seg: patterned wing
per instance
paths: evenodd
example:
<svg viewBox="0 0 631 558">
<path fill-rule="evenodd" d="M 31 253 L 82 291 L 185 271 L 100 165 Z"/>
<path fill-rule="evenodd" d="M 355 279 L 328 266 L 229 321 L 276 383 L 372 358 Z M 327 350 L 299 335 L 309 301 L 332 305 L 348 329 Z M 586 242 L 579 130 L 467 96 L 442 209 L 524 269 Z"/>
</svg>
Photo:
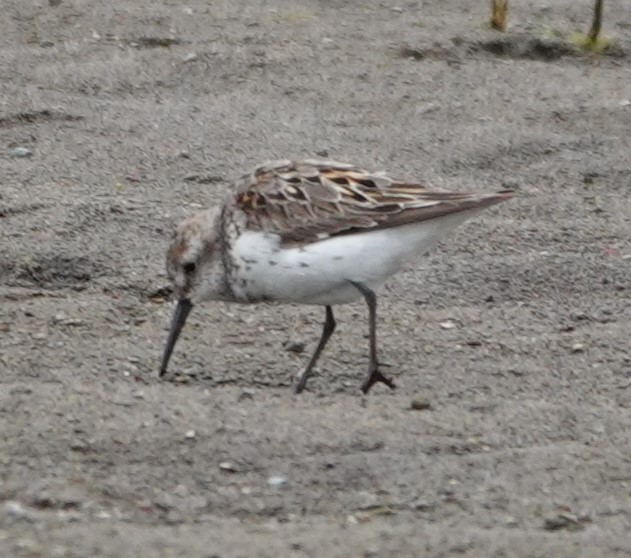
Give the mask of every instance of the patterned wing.
<svg viewBox="0 0 631 558">
<path fill-rule="evenodd" d="M 393 227 L 434 218 L 451 213 L 494 204 L 513 195 L 509 191 L 490 194 L 455 193 L 426 187 L 420 184 L 411 184 L 394 180 L 382 173 L 370 172 L 351 165 L 336 162 L 307 160 L 303 161 L 277 161 L 260 166 L 240 181 L 235 196 L 236 205 L 245 215 L 250 229 L 270 232 L 280 235 L 282 244 L 300 244 L 343 234 L 348 234 L 362 230 Z"/>
</svg>

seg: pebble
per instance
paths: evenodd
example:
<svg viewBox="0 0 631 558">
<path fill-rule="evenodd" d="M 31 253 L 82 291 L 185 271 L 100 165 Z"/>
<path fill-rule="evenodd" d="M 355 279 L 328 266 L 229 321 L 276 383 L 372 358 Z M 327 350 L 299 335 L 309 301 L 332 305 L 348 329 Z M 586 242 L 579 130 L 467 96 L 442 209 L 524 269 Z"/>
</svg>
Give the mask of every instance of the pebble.
<svg viewBox="0 0 631 558">
<path fill-rule="evenodd" d="M 515 518 L 511 516 L 507 516 L 504 521 L 505 526 L 513 528 L 518 526 L 520 524 L 519 523 L 516 518 Z"/>
<path fill-rule="evenodd" d="M 19 518 L 24 518 L 29 516 L 28 512 L 20 502 L 16 501 L 7 501 L 5 504 L 5 510 L 7 514 L 12 517 Z"/>
<path fill-rule="evenodd" d="M 572 346 L 571 351 L 574 353 L 583 352 L 585 348 L 585 346 L 581 343 L 576 343 Z"/>
<path fill-rule="evenodd" d="M 584 526 L 581 524 L 576 516 L 570 513 L 558 513 L 545 518 L 543 526 L 545 530 L 551 531 L 555 531 L 563 529 L 575 531 L 584 529 Z"/>
<path fill-rule="evenodd" d="M 440 110 L 442 108 L 440 104 L 434 103 L 427 103 L 417 107 L 415 111 L 417 115 L 418 114 L 424 114 Z"/>
<path fill-rule="evenodd" d="M 52 321 L 53 324 L 56 324 L 68 326 L 77 326 L 84 325 L 84 320 L 77 318 L 68 317 L 65 313 L 61 312 L 55 315 Z"/>
<path fill-rule="evenodd" d="M 33 155 L 33 151 L 27 148 L 23 147 L 15 147 L 17 148 L 13 148 L 10 152 L 11 157 L 18 158 L 25 158 L 30 157 Z"/>
<path fill-rule="evenodd" d="M 267 482 L 268 485 L 275 488 L 279 488 L 287 483 L 287 478 L 283 476 L 277 475 L 279 476 L 273 476 L 268 479 Z"/>
<path fill-rule="evenodd" d="M 189 495 L 189 491 L 186 485 L 182 484 L 178 484 L 175 488 L 174 490 L 174 494 L 179 497 L 183 498 Z"/>
<path fill-rule="evenodd" d="M 196 437 L 196 431 L 192 429 L 190 430 L 188 430 L 185 434 L 185 438 L 188 439 L 192 439 Z"/>
<path fill-rule="evenodd" d="M 228 461 L 223 461 L 225 462 L 220 462 L 219 465 L 220 470 L 233 473 L 237 472 L 237 469 L 234 464 Z"/>
<path fill-rule="evenodd" d="M 306 344 L 304 342 L 298 341 L 286 341 L 283 345 L 283 346 L 287 351 L 296 353 L 300 353 L 304 352 Z"/>
<path fill-rule="evenodd" d="M 413 505 L 413 509 L 420 511 L 427 511 L 431 510 L 437 506 L 433 503 L 429 501 L 420 499 L 416 501 Z"/>
<path fill-rule="evenodd" d="M 442 322 L 439 324 L 442 329 L 448 330 L 456 328 L 456 325 L 453 320 L 447 320 L 443 322 Z"/>
<path fill-rule="evenodd" d="M 432 406 L 430 399 L 426 396 L 418 396 L 411 400 L 410 409 L 418 411 L 427 410 L 431 410 Z"/>
</svg>

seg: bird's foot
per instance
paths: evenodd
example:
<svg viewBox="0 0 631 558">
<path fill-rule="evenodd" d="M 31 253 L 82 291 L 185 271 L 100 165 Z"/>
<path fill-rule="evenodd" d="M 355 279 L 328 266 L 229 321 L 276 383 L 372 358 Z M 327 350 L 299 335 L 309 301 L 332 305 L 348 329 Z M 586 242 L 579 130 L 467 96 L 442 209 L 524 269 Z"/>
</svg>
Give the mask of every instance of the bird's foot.
<svg viewBox="0 0 631 558">
<path fill-rule="evenodd" d="M 385 384 L 391 389 L 395 389 L 396 386 L 393 380 L 385 376 L 380 372 L 380 371 L 377 365 L 371 367 L 367 376 L 361 386 L 361 391 L 366 395 L 374 384 L 380 382 Z"/>
</svg>

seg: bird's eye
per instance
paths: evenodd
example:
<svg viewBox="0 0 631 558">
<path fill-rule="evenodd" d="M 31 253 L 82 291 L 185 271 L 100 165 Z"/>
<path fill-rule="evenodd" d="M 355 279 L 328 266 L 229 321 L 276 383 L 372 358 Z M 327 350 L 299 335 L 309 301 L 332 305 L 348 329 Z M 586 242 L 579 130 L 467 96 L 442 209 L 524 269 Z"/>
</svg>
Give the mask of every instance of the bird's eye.
<svg viewBox="0 0 631 558">
<path fill-rule="evenodd" d="M 191 274 L 195 272 L 196 268 L 196 266 L 195 262 L 186 262 L 182 267 L 184 272 L 187 274 Z"/>
</svg>

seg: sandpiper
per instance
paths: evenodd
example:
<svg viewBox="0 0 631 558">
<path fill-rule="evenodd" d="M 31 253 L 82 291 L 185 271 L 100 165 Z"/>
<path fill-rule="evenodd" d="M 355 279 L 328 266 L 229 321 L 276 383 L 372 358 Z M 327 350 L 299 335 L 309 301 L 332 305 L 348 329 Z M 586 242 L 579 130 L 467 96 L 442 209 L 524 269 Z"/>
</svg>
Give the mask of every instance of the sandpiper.
<svg viewBox="0 0 631 558">
<path fill-rule="evenodd" d="M 307 366 L 297 377 L 295 392 L 302 391 L 336 325 L 332 306 L 365 298 L 369 312 L 369 369 L 360 389 L 366 394 L 377 381 L 395 388 L 394 382 L 380 372 L 377 354 L 376 325 L 376 290 L 410 260 L 429 251 L 444 235 L 483 209 L 511 198 L 514 193 L 508 190 L 491 193 L 456 193 L 392 178 L 382 172 L 371 172 L 353 165 L 331 161 L 307 160 L 282 160 L 263 164 L 241 178 L 222 205 L 196 214 L 178 225 L 167 254 L 167 272 L 178 300 L 168 336 L 159 375 L 164 377 L 174 347 L 193 305 L 210 300 L 244 303 L 274 302 L 319 305 L 325 306 L 325 319 L 319 342 Z"/>
</svg>

